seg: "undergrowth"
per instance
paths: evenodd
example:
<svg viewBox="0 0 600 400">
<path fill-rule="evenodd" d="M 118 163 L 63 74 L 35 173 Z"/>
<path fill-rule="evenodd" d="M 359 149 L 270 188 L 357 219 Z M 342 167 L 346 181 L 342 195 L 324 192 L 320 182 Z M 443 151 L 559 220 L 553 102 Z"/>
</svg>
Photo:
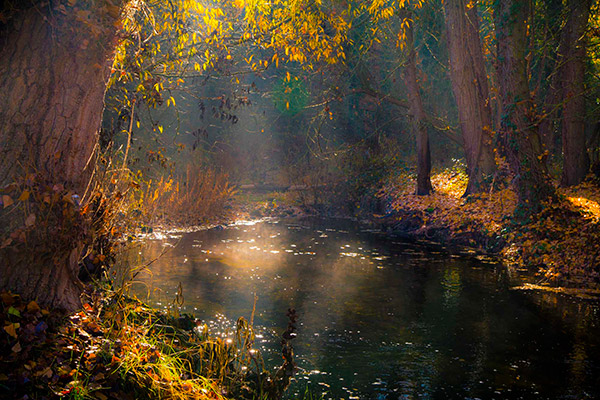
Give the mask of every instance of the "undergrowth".
<svg viewBox="0 0 600 400">
<path fill-rule="evenodd" d="M 524 222 L 514 218 L 517 197 L 509 182 L 497 182 L 488 192 L 462 197 L 468 180 L 465 170 L 457 167 L 434 172 L 431 178 L 435 193 L 427 196 L 415 196 L 415 177 L 404 173 L 391 179 L 377 195 L 386 201 L 389 214 L 394 215 L 398 222 L 412 218 L 418 226 L 411 226 L 417 236 L 427 236 L 434 231 L 443 231 L 448 242 L 454 241 L 483 250 L 498 253 L 505 262 L 516 267 L 524 266 L 537 270 L 536 283 L 596 288 L 600 285 L 600 189 L 597 184 L 589 181 L 571 188 L 557 188 L 560 200 L 552 204 L 545 204 L 543 211 Z"/>
<path fill-rule="evenodd" d="M 2 293 L 0 320 L 4 328 L 0 335 L 0 391 L 13 394 L 15 398 L 127 399 L 280 399 L 295 369 L 288 332 L 295 330 L 295 312 L 289 311 L 290 325 L 282 337 L 284 364 L 274 373 L 266 370 L 259 351 L 253 348 L 254 334 L 252 327 L 244 318 L 240 318 L 230 333 L 224 337 L 211 336 L 206 326 L 200 324 L 190 316 L 175 316 L 161 313 L 134 299 L 125 296 L 119 291 L 92 291 L 86 293 L 83 309 L 64 317 L 40 308 L 35 301 L 23 302 L 18 295 Z"/>
</svg>

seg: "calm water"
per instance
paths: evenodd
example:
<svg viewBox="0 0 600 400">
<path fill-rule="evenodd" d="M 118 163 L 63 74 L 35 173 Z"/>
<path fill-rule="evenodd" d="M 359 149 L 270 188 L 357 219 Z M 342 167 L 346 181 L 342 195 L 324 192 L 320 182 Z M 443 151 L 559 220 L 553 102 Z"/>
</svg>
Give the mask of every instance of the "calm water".
<svg viewBox="0 0 600 400">
<path fill-rule="evenodd" d="M 150 261 L 167 248 L 167 252 L 138 278 L 145 283 L 135 287 L 141 297 L 150 291 L 150 302 L 162 306 L 172 302 L 178 285 L 182 284 L 185 310 L 208 322 L 214 331 L 223 330 L 240 316 L 250 317 L 255 293 L 258 297 L 254 322 L 259 332 L 257 343 L 267 360 L 279 361 L 276 336 L 287 326 L 285 312 L 290 307 L 296 308 L 301 325 L 294 345 L 301 370 L 290 392 L 291 396 L 309 387 L 326 398 L 399 399 L 575 399 L 600 398 L 600 314 L 598 305 L 546 294 L 542 295 L 510 290 L 510 278 L 504 268 L 489 261 L 474 258 L 453 256 L 438 248 L 401 242 L 345 222 L 327 221 L 301 221 L 229 226 L 223 230 L 202 231 L 148 241 L 129 261 Z"/>
</svg>

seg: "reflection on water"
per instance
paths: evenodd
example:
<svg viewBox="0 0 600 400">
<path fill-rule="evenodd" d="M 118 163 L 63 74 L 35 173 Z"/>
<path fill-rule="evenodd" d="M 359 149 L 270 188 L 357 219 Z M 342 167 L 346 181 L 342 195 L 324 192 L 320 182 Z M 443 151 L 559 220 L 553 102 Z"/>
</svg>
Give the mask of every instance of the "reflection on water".
<svg viewBox="0 0 600 400">
<path fill-rule="evenodd" d="M 451 256 L 440 250 L 391 240 L 340 222 L 304 221 L 300 223 L 267 222 L 185 234 L 181 237 L 147 241 L 142 249 L 130 254 L 127 263 L 141 263 L 155 258 L 169 245 L 177 244 L 137 278 L 143 283 L 134 287 L 140 297 L 150 294 L 150 301 L 163 306 L 172 302 L 180 282 L 185 300 L 184 309 L 207 321 L 214 331 L 222 330 L 239 316 L 251 317 L 255 293 L 258 297 L 254 322 L 259 331 L 257 341 L 267 360 L 279 362 L 276 334 L 286 328 L 285 310 L 296 307 L 301 323 L 295 345 L 301 371 L 290 393 L 302 391 L 306 385 L 325 394 L 324 398 L 407 399 L 530 399 L 571 399 L 600 398 L 600 340 L 597 334 L 599 321 L 598 305 L 571 302 L 555 295 L 532 295 L 509 290 L 509 282 L 501 267 L 485 261 Z"/>
</svg>

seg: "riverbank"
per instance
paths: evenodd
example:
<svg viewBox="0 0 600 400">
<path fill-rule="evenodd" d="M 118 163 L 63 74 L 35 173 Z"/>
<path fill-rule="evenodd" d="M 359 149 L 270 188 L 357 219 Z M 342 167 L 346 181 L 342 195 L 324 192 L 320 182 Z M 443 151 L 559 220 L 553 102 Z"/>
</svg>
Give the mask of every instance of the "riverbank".
<svg viewBox="0 0 600 400">
<path fill-rule="evenodd" d="M 253 349 L 254 333 L 247 321 L 240 318 L 230 332 L 224 332 L 219 336 L 210 335 L 207 327 L 188 315 L 179 315 L 177 303 L 163 313 L 111 289 L 96 290 L 90 287 L 83 297 L 83 308 L 71 314 L 42 309 L 36 302 L 22 302 L 18 295 L 2 293 L 0 303 L 0 321 L 4 327 L 0 339 L 0 391 L 16 399 L 137 399 L 269 399 L 281 398 L 295 365 L 291 358 L 285 359 L 280 369 L 275 371 L 266 371 L 258 352 Z"/>
<path fill-rule="evenodd" d="M 578 186 L 567 188 L 558 188 L 559 200 L 553 204 L 547 204 L 542 212 L 525 220 L 514 217 L 517 197 L 510 186 L 465 198 L 461 197 L 466 185 L 466 177 L 456 172 L 445 171 L 431 177 L 435 192 L 428 196 L 415 196 L 412 181 L 405 178 L 390 182 L 377 194 L 385 202 L 388 214 L 380 219 L 381 226 L 389 232 L 411 237 L 432 239 L 450 246 L 467 246 L 488 254 L 495 255 L 510 268 L 525 268 L 535 273 L 535 284 L 587 289 L 600 289 L 600 189 L 596 183 L 586 182 Z"/>
<path fill-rule="evenodd" d="M 414 195 L 415 182 L 411 176 L 405 175 L 392 178 L 375 194 L 374 199 L 364 201 L 363 206 L 357 205 L 353 213 L 341 211 L 343 207 L 302 204 L 289 194 L 276 192 L 254 196 L 241 207 L 241 215 L 249 217 L 292 217 L 317 216 L 353 218 L 367 225 L 404 239 L 433 241 L 454 249 L 469 249 L 478 253 L 493 256 L 513 270 L 525 272 L 527 283 L 538 289 L 562 287 L 580 289 L 582 293 L 596 293 L 600 288 L 600 186 L 595 182 L 588 181 L 578 186 L 567 188 L 557 188 L 560 200 L 555 204 L 548 204 L 541 213 L 523 221 L 514 218 L 517 201 L 517 195 L 508 184 L 489 192 L 462 198 L 467 182 L 467 176 L 461 171 L 450 169 L 432 174 L 433 193 L 427 196 Z"/>
</svg>

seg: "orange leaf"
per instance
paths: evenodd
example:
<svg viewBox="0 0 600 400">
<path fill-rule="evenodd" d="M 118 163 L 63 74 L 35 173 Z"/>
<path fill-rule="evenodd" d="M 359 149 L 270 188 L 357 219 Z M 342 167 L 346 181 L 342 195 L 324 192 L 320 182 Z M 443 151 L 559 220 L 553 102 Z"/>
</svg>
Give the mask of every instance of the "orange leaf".
<svg viewBox="0 0 600 400">
<path fill-rule="evenodd" d="M 11 323 L 13 324 L 6 325 L 4 328 L 5 331 L 11 336 L 16 339 L 17 338 L 17 334 L 16 331 L 20 326 L 20 324 L 18 323 Z"/>
<path fill-rule="evenodd" d="M 29 190 L 24 190 L 18 199 L 20 201 L 27 201 L 29 199 L 30 195 L 30 194 Z"/>
<path fill-rule="evenodd" d="M 3 195 L 2 197 L 3 205 L 4 203 L 4 208 L 6 208 L 13 204 L 14 204 L 14 202 L 11 197 L 7 195 Z"/>
<path fill-rule="evenodd" d="M 28 303 L 27 307 L 27 311 L 30 312 L 36 312 L 41 310 L 41 309 L 38 304 L 34 301 L 32 301 Z"/>
</svg>

